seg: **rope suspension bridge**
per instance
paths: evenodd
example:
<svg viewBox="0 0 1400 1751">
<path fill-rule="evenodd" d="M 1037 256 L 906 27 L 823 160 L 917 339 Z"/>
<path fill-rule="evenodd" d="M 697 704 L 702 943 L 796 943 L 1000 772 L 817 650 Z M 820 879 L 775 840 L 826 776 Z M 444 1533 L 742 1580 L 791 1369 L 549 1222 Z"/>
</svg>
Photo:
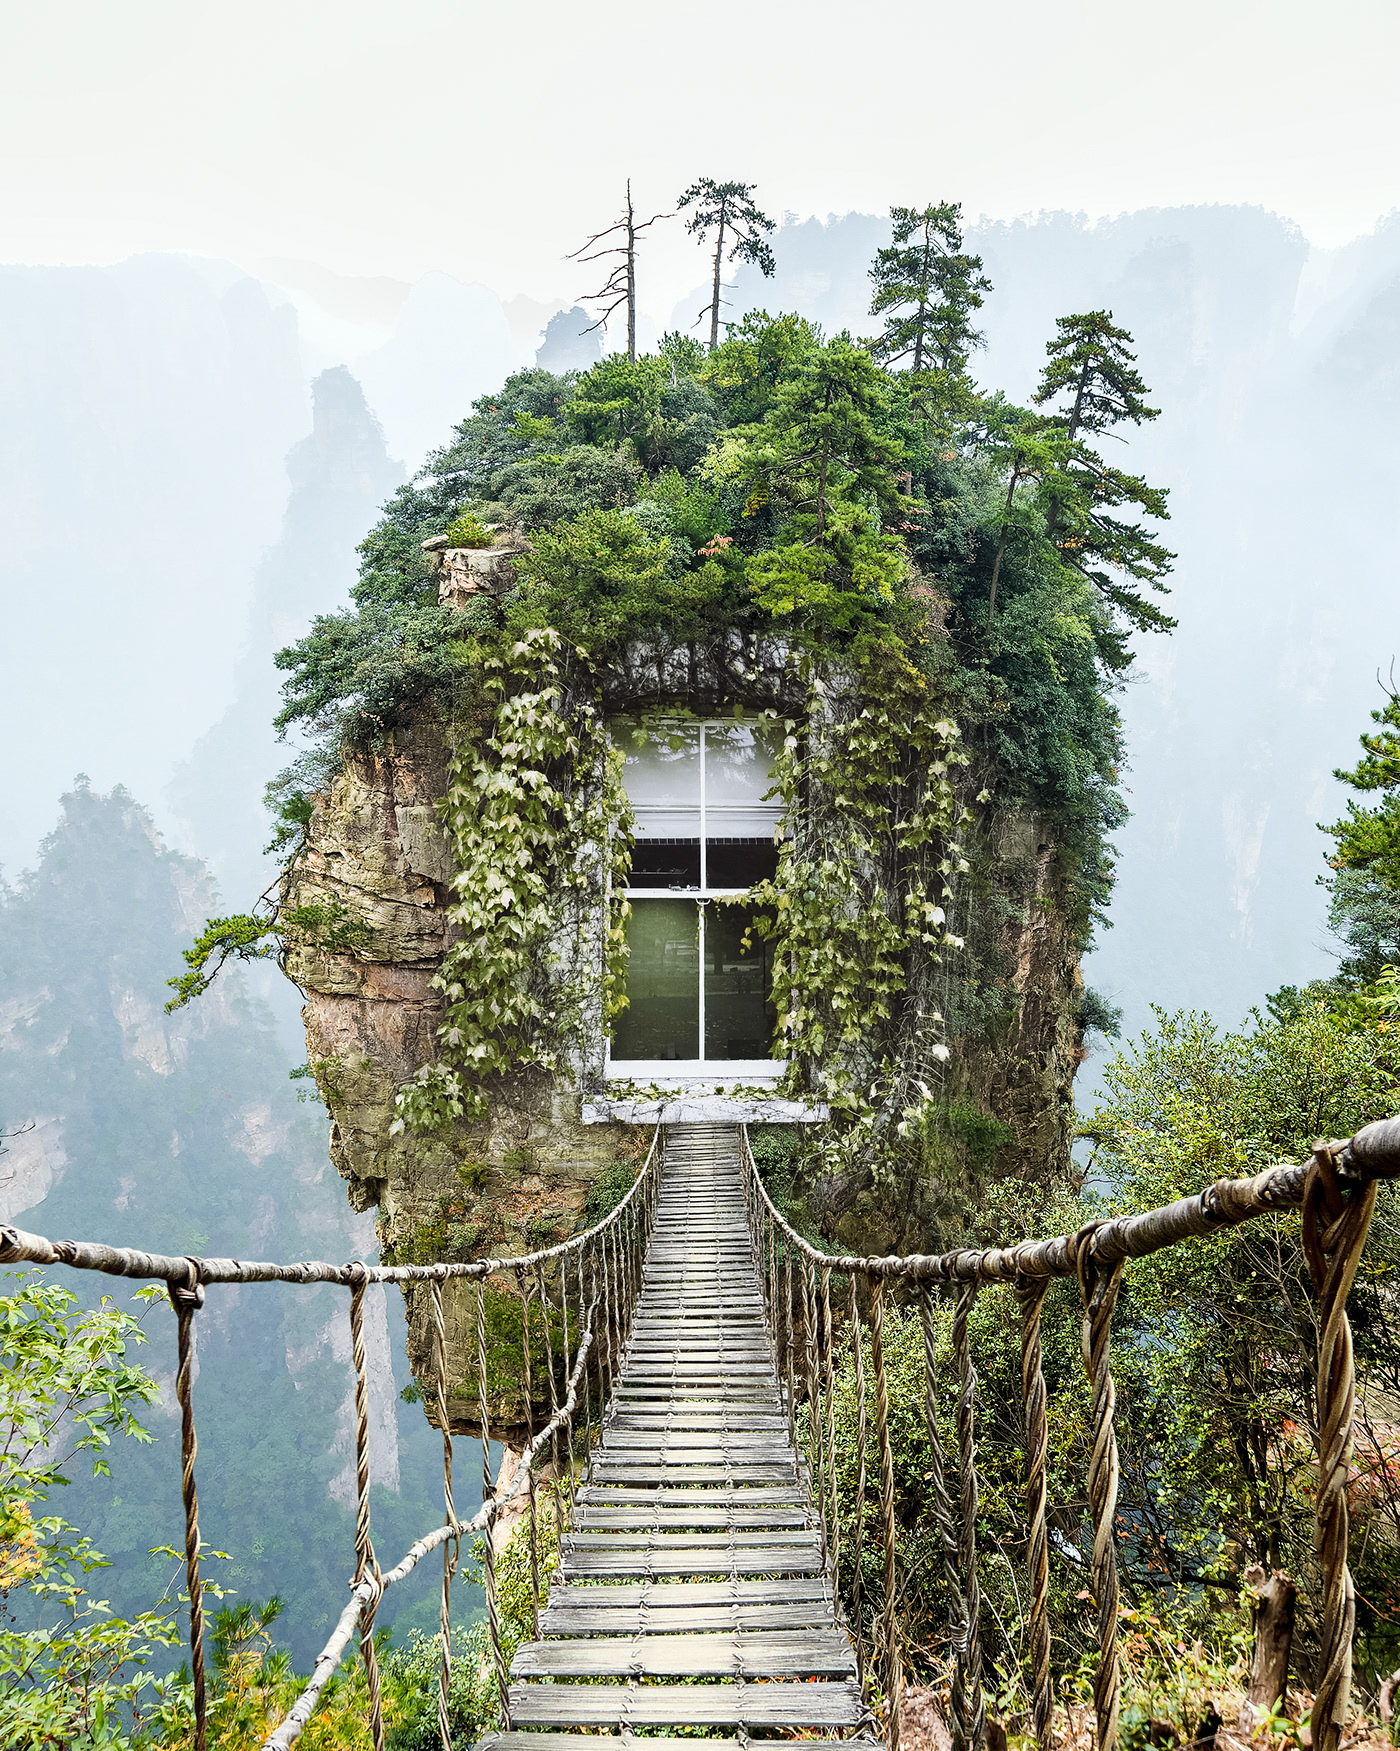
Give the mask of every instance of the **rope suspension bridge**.
<svg viewBox="0 0 1400 1751">
<path fill-rule="evenodd" d="M 175 1313 L 196 1751 L 206 1751 L 207 1720 L 193 1377 L 193 1328 L 208 1288 L 231 1283 L 336 1284 L 348 1289 L 356 1423 L 355 1569 L 348 1600 L 303 1692 L 264 1749 L 289 1751 L 353 1641 L 365 1664 L 373 1745 L 385 1746 L 373 1622 L 386 1590 L 441 1551 L 439 1731 L 450 1751 L 451 1591 L 463 1540 L 479 1540 L 490 1648 L 503 1728 L 480 1741 L 482 1751 L 566 1751 L 579 1733 L 665 1743 L 702 1726 L 725 1748 L 799 1734 L 806 1744 L 899 1747 L 903 1688 L 885 1309 L 896 1296 L 922 1320 L 928 1462 L 952 1617 L 951 1734 L 956 1751 L 980 1751 L 985 1742 L 977 1547 L 976 1379 L 967 1327 L 974 1300 L 985 1287 L 1010 1288 L 1020 1309 L 1032 1710 L 1038 1751 L 1052 1751 L 1045 1396 L 1039 1317 L 1051 1281 L 1075 1278 L 1083 1305 L 1083 1353 L 1092 1393 L 1090 1577 L 1099 1649 L 1093 1696 L 1099 1747 L 1116 1745 L 1119 1711 L 1116 1406 L 1109 1337 L 1127 1262 L 1279 1211 L 1302 1210 L 1302 1245 L 1318 1302 L 1316 1513 L 1322 1632 L 1312 1725 L 1314 1751 L 1339 1751 L 1349 1705 L 1355 1605 L 1346 1552 L 1355 1383 L 1347 1304 L 1382 1180 L 1400 1175 L 1400 1119 L 1388 1119 L 1245 1180 L 1223 1180 L 1167 1206 L 1018 1246 L 882 1259 L 827 1255 L 795 1232 L 767 1197 L 741 1127 L 660 1126 L 632 1190 L 601 1224 L 559 1245 L 521 1257 L 423 1266 L 279 1264 L 163 1256 L 0 1229 L 0 1264 L 58 1265 L 165 1283 Z M 372 1282 L 410 1284 L 426 1295 L 433 1338 L 432 1410 L 443 1440 L 444 1521 L 384 1571 L 372 1537 L 364 1295 Z M 474 1340 L 483 1506 L 465 1522 L 454 1507 L 445 1285 L 459 1280 L 475 1291 Z M 507 1666 L 494 1567 L 500 1530 L 521 1518 L 528 1528 L 534 1633 Z M 956 1448 L 950 1477 L 938 1424 L 935 1301 L 952 1292 Z M 836 1374 L 849 1353 L 856 1412 L 855 1514 L 843 1517 L 838 1496 Z M 488 1293 L 519 1301 L 515 1396 L 503 1395 L 488 1336 Z M 867 1497 L 873 1499 L 883 1568 L 880 1600 L 861 1596 Z M 512 1476 L 492 1464 L 493 1429 L 517 1441 L 524 1418 L 522 1454 Z M 552 1515 L 560 1556 L 547 1590 L 542 1589 L 541 1538 Z M 843 1523 L 852 1526 L 850 1606 L 838 1594 Z"/>
</svg>

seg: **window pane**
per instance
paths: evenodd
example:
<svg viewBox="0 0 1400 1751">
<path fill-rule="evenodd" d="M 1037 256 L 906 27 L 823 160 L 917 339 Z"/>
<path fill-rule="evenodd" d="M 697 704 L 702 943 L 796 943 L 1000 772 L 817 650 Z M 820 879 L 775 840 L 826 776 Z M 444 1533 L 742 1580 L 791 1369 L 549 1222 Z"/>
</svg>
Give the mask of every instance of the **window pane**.
<svg viewBox="0 0 1400 1751">
<path fill-rule="evenodd" d="M 782 813 L 778 800 L 762 801 L 771 784 L 772 730 L 766 721 L 707 723 L 705 764 L 707 831 L 708 838 L 748 838 L 771 835 Z"/>
<path fill-rule="evenodd" d="M 635 901 L 627 927 L 629 956 L 627 978 L 628 1007 L 614 1022 L 613 1060 L 699 1058 L 698 995 L 698 907 L 693 901 L 659 900 Z"/>
<path fill-rule="evenodd" d="M 648 726 L 645 741 L 637 742 L 635 726 L 618 723 L 617 740 L 625 755 L 624 783 L 636 815 L 636 838 L 698 838 L 699 834 L 700 774 L 700 727 L 695 724 Z"/>
<path fill-rule="evenodd" d="M 778 849 L 772 837 L 758 839 L 708 839 L 707 844 L 707 876 L 709 888 L 746 890 L 776 875 Z"/>
<path fill-rule="evenodd" d="M 698 838 L 686 840 L 664 839 L 637 839 L 634 843 L 628 877 L 624 885 L 635 888 L 680 889 L 698 889 L 700 882 L 700 846 Z"/>
<path fill-rule="evenodd" d="M 772 1035 L 775 1017 L 769 999 L 771 984 L 771 947 L 757 939 L 746 952 L 742 941 L 754 914 L 742 906 L 710 905 L 706 910 L 705 935 L 706 1058 L 711 1060 L 764 1059 L 772 1056 Z"/>
</svg>

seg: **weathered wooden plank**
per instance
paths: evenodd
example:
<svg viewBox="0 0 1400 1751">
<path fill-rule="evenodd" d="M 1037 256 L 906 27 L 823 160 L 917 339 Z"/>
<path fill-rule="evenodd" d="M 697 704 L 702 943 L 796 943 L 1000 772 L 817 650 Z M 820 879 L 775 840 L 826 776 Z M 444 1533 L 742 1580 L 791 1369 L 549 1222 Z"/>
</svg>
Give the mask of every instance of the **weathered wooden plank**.
<svg viewBox="0 0 1400 1751">
<path fill-rule="evenodd" d="M 655 1633 L 698 1633 L 736 1629 L 748 1631 L 830 1627 L 834 1620 L 829 1602 L 820 1599 L 805 1603 L 708 1606 L 689 1603 L 677 1607 L 649 1606 L 645 1608 L 602 1605 L 546 1607 L 540 1614 L 541 1636 L 635 1635 L 645 1631 Z M 589 1589 L 602 1597 L 616 1590 L 608 1586 Z"/>
<path fill-rule="evenodd" d="M 595 1531 L 679 1527 L 709 1528 L 722 1526 L 737 1529 L 766 1528 L 773 1529 L 806 1527 L 813 1523 L 811 1514 L 801 1506 L 744 1508 L 733 1505 L 707 1506 L 698 1504 L 692 1507 L 635 1506 L 606 1508 L 590 1506 L 576 1509 L 570 1527 L 570 1535 Z"/>
<path fill-rule="evenodd" d="M 768 1548 L 773 1550 L 810 1548 L 819 1544 L 819 1536 L 813 1530 L 732 1530 L 726 1527 L 723 1531 L 644 1529 L 636 1530 L 608 1528 L 571 1530 L 564 1535 L 563 1549 L 576 1552 L 604 1549 L 632 1550 L 647 1547 L 664 1552 L 692 1549 L 700 1551 L 734 1548 Z"/>
<path fill-rule="evenodd" d="M 865 1713 L 857 1685 L 850 1680 L 812 1683 L 718 1683 L 706 1686 L 647 1684 L 608 1685 L 512 1684 L 509 1689 L 511 1720 L 516 1726 L 563 1725 L 727 1725 L 838 1728 L 859 1725 Z"/>
<path fill-rule="evenodd" d="M 856 1667 L 851 1643 L 842 1631 L 827 1630 L 741 1632 L 721 1634 L 644 1634 L 632 1637 L 594 1638 L 578 1641 L 532 1641 L 518 1649 L 511 1667 L 511 1677 L 709 1676 L 762 1677 L 854 1676 Z"/>
<path fill-rule="evenodd" d="M 498 1732 L 483 1735 L 475 1741 L 475 1751 L 580 1751 L 579 1734 L 542 1732 Z M 880 1751 L 876 1741 L 867 1737 L 814 1738 L 802 1740 L 802 1751 Z M 647 1738 L 646 1749 L 682 1747 L 695 1751 L 696 1742 L 693 1737 L 676 1737 L 658 1734 Z M 704 1751 L 747 1751 L 751 1741 L 719 1736 L 704 1739 Z M 606 1747 L 610 1739 L 618 1746 L 634 1743 L 617 1735 L 600 1734 L 592 1736 Z"/>
<path fill-rule="evenodd" d="M 587 1549 L 567 1552 L 561 1559 L 560 1569 L 566 1580 L 575 1581 L 587 1577 L 625 1577 L 647 1575 L 721 1575 L 727 1573 L 761 1575 L 814 1574 L 822 1572 L 823 1560 L 819 1545 L 803 1549 L 721 1547 L 717 1550 L 650 1546 L 639 1549 Z"/>
</svg>

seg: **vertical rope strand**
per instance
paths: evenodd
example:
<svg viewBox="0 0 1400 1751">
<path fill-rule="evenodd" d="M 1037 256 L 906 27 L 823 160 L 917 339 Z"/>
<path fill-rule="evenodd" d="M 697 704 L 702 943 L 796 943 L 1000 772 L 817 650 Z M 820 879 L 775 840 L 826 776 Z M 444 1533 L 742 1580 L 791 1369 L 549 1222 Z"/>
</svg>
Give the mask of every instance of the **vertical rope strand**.
<svg viewBox="0 0 1400 1751">
<path fill-rule="evenodd" d="M 447 1404 L 447 1349 L 441 1282 L 435 1279 L 430 1286 L 436 1382 L 436 1412 L 443 1443 L 443 1483 L 445 1524 L 456 1524 L 456 1515 L 453 1488 L 453 1459 L 452 1436 Z M 441 1658 L 439 1667 L 438 1720 L 442 1751 L 453 1751 L 449 1710 L 452 1649 L 450 1608 L 452 1579 L 458 1563 L 460 1540 L 454 1539 L 444 1543 L 440 1612 Z"/>
<path fill-rule="evenodd" d="M 495 1490 L 491 1473 L 489 1446 L 489 1411 L 485 1299 L 485 1282 L 478 1280 L 476 1329 L 478 1373 L 478 1398 L 482 1448 L 482 1503 L 490 1509 L 483 1542 L 483 1578 L 487 1609 L 488 1629 L 504 1730 L 509 1731 L 511 1726 L 507 1672 L 501 1646 L 499 1614 L 495 1580 Z"/>
<path fill-rule="evenodd" d="M 937 1414 L 937 1341 L 931 1291 L 927 1284 L 920 1284 L 919 1304 L 924 1356 L 924 1417 L 930 1457 L 930 1473 L 936 1521 L 942 1554 L 951 1648 L 954 1655 L 966 1639 L 966 1610 L 959 1568 L 959 1544 L 947 1488 L 942 1441 Z"/>
<path fill-rule="evenodd" d="M 1029 1637 L 1033 1719 L 1038 1751 L 1052 1751 L 1050 1652 L 1046 1471 L 1048 1451 L 1045 1381 L 1042 1368 L 1041 1311 L 1050 1280 L 1022 1277 L 1016 1285 L 1022 1320 L 1022 1357 L 1021 1370 L 1025 1437 L 1030 1623 Z"/>
<path fill-rule="evenodd" d="M 870 1317 L 872 1357 L 876 1388 L 876 1428 L 880 1459 L 880 1504 L 883 1546 L 884 1592 L 883 1635 L 885 1658 L 885 1688 L 888 1714 L 887 1737 L 889 1751 L 899 1751 L 903 1678 L 897 1620 L 896 1533 L 894 1510 L 894 1471 L 888 1419 L 888 1389 L 883 1346 L 884 1279 L 876 1277 L 872 1285 Z"/>
<path fill-rule="evenodd" d="M 357 1503 L 355 1540 L 356 1566 L 354 1585 L 358 1585 L 368 1577 L 379 1578 L 380 1570 L 373 1548 L 370 1518 L 370 1490 L 368 1384 L 363 1325 L 363 1307 L 369 1276 L 363 1265 L 351 1291 L 350 1312 L 351 1344 L 354 1379 Z M 361 1615 L 361 1648 L 369 1695 L 371 1735 L 375 1751 L 384 1751 L 381 1685 L 374 1639 L 374 1622 L 377 1606 L 377 1596 L 366 1604 Z"/>
<path fill-rule="evenodd" d="M 533 1443 L 534 1433 L 531 1320 L 532 1299 L 524 1270 L 517 1270 L 516 1275 L 521 1304 L 522 1334 L 521 1343 L 524 1411 L 527 1450 Z M 535 1469 L 532 1463 L 528 1468 L 526 1485 L 530 1562 L 532 1639 L 538 1639 L 539 1562 L 536 1476 Z"/>
<path fill-rule="evenodd" d="M 1316 1751 L 1338 1751 L 1349 1708 L 1355 1616 L 1354 1587 L 1347 1560 L 1349 1531 L 1347 1493 L 1352 1455 L 1355 1384 L 1352 1339 L 1346 1306 L 1379 1192 L 1375 1181 L 1344 1190 L 1337 1180 L 1331 1149 L 1316 1143 L 1304 1190 L 1303 1242 L 1319 1303 L 1320 1336 L 1317 1375 L 1318 1469 L 1315 1514 L 1315 1536 L 1323 1583 L 1323 1624 L 1312 1723 Z"/>
<path fill-rule="evenodd" d="M 185 1517 L 186 1586 L 189 1603 L 191 1663 L 194 1697 L 195 1727 L 194 1751 L 207 1751 L 207 1712 L 199 1516 L 194 1470 L 198 1446 L 192 1399 L 194 1338 L 193 1317 L 205 1300 L 197 1261 L 189 1259 L 188 1283 L 167 1282 L 167 1291 L 177 1318 L 177 1360 L 176 1393 L 181 1415 L 181 1466 L 182 1494 Z"/>
<path fill-rule="evenodd" d="M 825 1400 L 825 1431 L 830 1550 L 830 1568 L 834 1584 L 839 1584 L 840 1558 L 840 1521 L 835 1432 L 836 1424 L 834 1347 L 830 1291 L 830 1268 L 823 1266 L 821 1273 L 823 1369 Z"/>
<path fill-rule="evenodd" d="M 857 1468 L 852 1559 L 853 1568 L 852 1601 L 859 1681 L 864 1692 L 868 1680 L 863 1602 L 862 1558 L 867 1467 L 866 1460 L 866 1412 L 863 1350 L 856 1282 L 851 1278 L 851 1325 L 854 1360 L 854 1388 L 857 1411 Z"/>
<path fill-rule="evenodd" d="M 971 1751 L 981 1751 L 985 1734 L 985 1706 L 981 1681 L 980 1592 L 976 1560 L 976 1524 L 979 1502 L 976 1468 L 975 1421 L 977 1376 L 971 1354 L 968 1320 L 978 1287 L 974 1280 L 960 1285 L 953 1323 L 953 1343 L 959 1371 L 959 1394 L 956 1413 L 960 1491 L 959 1534 L 959 1564 L 964 1614 L 964 1634 L 955 1661 L 953 1687 L 954 1745 L 963 1744 Z"/>
<path fill-rule="evenodd" d="M 1120 1691 L 1120 1673 L 1117 1635 L 1118 1599 L 1115 1528 L 1118 1490 L 1118 1463 L 1115 1420 L 1116 1394 L 1110 1366 L 1110 1329 L 1123 1271 L 1122 1259 L 1106 1270 L 1093 1258 L 1093 1228 L 1077 1237 L 1076 1260 L 1083 1307 L 1082 1352 L 1092 1391 L 1093 1445 L 1088 1476 L 1093 1524 L 1092 1583 L 1096 1601 L 1099 1658 L 1093 1686 L 1099 1746 L 1109 1751 L 1116 1746 Z"/>
</svg>

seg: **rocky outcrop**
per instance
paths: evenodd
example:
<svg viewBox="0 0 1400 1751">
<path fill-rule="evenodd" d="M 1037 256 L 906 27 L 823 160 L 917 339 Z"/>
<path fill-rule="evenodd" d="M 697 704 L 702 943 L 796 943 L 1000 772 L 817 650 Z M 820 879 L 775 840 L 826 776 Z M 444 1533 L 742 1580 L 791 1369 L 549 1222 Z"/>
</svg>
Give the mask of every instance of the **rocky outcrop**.
<svg viewBox="0 0 1400 1751">
<path fill-rule="evenodd" d="M 429 718 L 395 732 L 385 754 L 348 757 L 341 774 L 316 801 L 306 851 L 283 880 L 283 908 L 342 906 L 362 930 L 353 947 L 333 954 L 308 942 L 289 948 L 286 971 L 303 989 L 308 1061 L 331 1116 L 330 1154 L 357 1211 L 377 1207 L 381 1256 L 413 1263 L 443 1257 L 511 1256 L 550 1244 L 574 1232 L 591 1183 L 632 1143 L 629 1126 L 581 1123 L 579 1093 L 538 1072 L 505 1079 L 492 1086 L 490 1119 L 442 1138 L 392 1132 L 395 1092 L 436 1056 L 444 1000 L 431 984 L 450 936 L 450 852 L 434 806 L 448 786 L 445 728 Z M 474 1289 L 450 1283 L 444 1299 L 449 1341 L 449 1408 L 455 1428 L 471 1429 L 476 1414 Z M 431 1375 L 426 1299 L 408 1295 L 409 1359 L 420 1382 Z"/>
</svg>

